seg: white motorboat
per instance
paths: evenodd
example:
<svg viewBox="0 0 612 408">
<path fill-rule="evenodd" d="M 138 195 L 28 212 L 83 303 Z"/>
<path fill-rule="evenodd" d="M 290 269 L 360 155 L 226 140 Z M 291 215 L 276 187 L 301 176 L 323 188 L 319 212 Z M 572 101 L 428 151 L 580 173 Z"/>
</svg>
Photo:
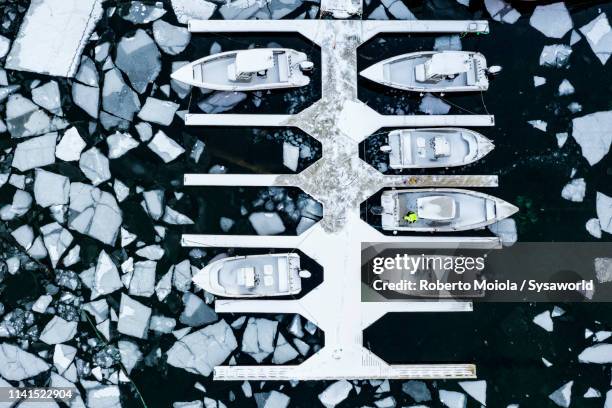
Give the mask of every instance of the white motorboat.
<svg viewBox="0 0 612 408">
<path fill-rule="evenodd" d="M 425 128 L 421 129 L 402 129 L 389 132 L 387 139 L 388 144 L 381 147 L 382 151 L 389 154 L 389 166 L 393 169 L 450 167 L 466 165 L 480 159 L 494 149 L 493 143 L 481 134 L 472 130 L 459 128 Z"/>
<path fill-rule="evenodd" d="M 300 269 L 300 255 L 293 253 L 285 253 L 281 254 L 253 255 L 224 258 L 210 263 L 194 276 L 193 280 L 199 286 L 212 294 L 224 297 L 235 297 L 240 298 L 284 296 L 298 294 L 301 290 L 301 279 L 309 277 L 311 273 Z"/>
<path fill-rule="evenodd" d="M 250 91 L 301 87 L 309 84 L 310 78 L 303 73 L 312 70 L 313 66 L 306 54 L 292 49 L 278 48 L 253 49 L 221 52 L 197 60 L 180 68 L 170 76 L 174 79 L 196 87 L 222 91 Z"/>
<path fill-rule="evenodd" d="M 494 66 L 487 68 L 486 58 L 481 53 L 464 51 L 427 51 L 399 55 L 379 62 L 362 71 L 359 75 L 386 86 L 403 90 L 419 92 L 452 92 L 483 91 L 488 89 L 489 83 L 489 75 L 500 71 L 502 67 Z"/>
<path fill-rule="evenodd" d="M 382 215 L 382 230 L 421 232 L 439 232 L 462 231 L 483 228 L 488 225 L 511 216 L 518 211 L 517 207 L 501 199 L 477 191 L 447 188 L 432 188 L 428 189 L 417 189 L 391 190 L 383 192 L 381 197 Z M 412 222 L 406 218 L 412 218 Z"/>
</svg>

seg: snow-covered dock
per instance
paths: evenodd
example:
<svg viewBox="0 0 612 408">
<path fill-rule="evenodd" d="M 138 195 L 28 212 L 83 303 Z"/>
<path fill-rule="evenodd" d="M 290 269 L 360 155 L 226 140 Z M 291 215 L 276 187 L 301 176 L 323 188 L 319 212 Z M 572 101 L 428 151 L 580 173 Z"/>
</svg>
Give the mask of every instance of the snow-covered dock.
<svg viewBox="0 0 612 408">
<path fill-rule="evenodd" d="M 299 128 L 322 143 L 323 158 L 297 175 L 249 175 L 185 174 L 185 185 L 228 186 L 297 186 L 323 204 L 323 219 L 298 236 L 247 236 L 183 235 L 182 245 L 191 247 L 298 248 L 318 262 L 324 269 L 323 283 L 299 300 L 281 301 L 222 300 L 216 303 L 216 312 L 249 313 L 298 313 L 309 319 L 325 332 L 325 347 L 299 366 L 224 366 L 215 368 L 214 378 L 221 380 L 300 380 L 374 378 L 473 378 L 476 374 L 474 364 L 441 364 L 389 365 L 363 347 L 363 330 L 387 313 L 404 312 L 471 311 L 471 302 L 361 302 L 361 245 L 368 242 L 399 243 L 405 246 L 472 246 L 495 248 L 502 246 L 498 238 L 482 237 L 445 237 L 385 236 L 360 219 L 359 205 L 382 187 L 414 186 L 495 187 L 498 183 L 497 176 L 385 176 L 359 158 L 358 143 L 381 127 L 426 126 L 494 126 L 494 117 L 487 115 L 421 115 L 399 116 L 381 115 L 357 99 L 357 47 L 380 32 L 395 33 L 429 33 L 488 32 L 488 23 L 480 21 L 336 21 L 330 20 L 308 21 L 274 21 L 272 31 L 270 21 L 190 21 L 190 32 L 298 32 L 321 47 L 322 99 L 296 115 L 187 114 L 185 120 L 187 126 L 270 126 Z"/>
</svg>

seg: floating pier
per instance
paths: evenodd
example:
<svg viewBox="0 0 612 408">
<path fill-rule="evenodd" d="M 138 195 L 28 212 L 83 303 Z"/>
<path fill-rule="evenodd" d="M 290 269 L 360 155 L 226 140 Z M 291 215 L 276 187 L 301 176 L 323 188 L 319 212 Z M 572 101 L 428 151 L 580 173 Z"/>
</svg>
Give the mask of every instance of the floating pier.
<svg viewBox="0 0 612 408">
<path fill-rule="evenodd" d="M 184 183 L 189 186 L 297 186 L 323 204 L 324 215 L 321 221 L 298 236 L 182 235 L 182 245 L 189 247 L 298 248 L 319 263 L 324 269 L 323 283 L 297 300 L 216 300 L 216 310 L 220 313 L 298 313 L 314 323 L 325 332 L 325 346 L 301 365 L 293 366 L 223 366 L 214 368 L 214 378 L 218 380 L 279 380 L 453 378 L 476 378 L 476 367 L 472 364 L 418 364 L 390 365 L 363 347 L 363 330 L 387 313 L 414 312 L 467 312 L 472 310 L 472 302 L 459 301 L 361 302 L 361 245 L 366 242 L 387 243 L 404 247 L 455 247 L 501 248 L 501 243 L 497 237 L 385 236 L 360 219 L 360 204 L 383 187 L 497 187 L 497 176 L 446 176 L 388 176 L 382 174 L 359 158 L 358 144 L 381 127 L 476 126 L 494 126 L 494 117 L 489 115 L 419 115 L 393 116 L 380 114 L 357 99 L 357 47 L 379 33 L 488 33 L 487 21 L 385 21 L 335 20 L 299 21 L 288 20 L 268 21 L 190 21 L 189 30 L 194 33 L 241 32 L 298 32 L 321 48 L 322 98 L 300 113 L 293 115 L 186 114 L 185 121 L 187 126 L 206 126 L 297 127 L 321 142 L 324 157 L 297 175 L 185 174 Z M 333 9 L 335 2 L 329 1 L 321 7 Z"/>
</svg>

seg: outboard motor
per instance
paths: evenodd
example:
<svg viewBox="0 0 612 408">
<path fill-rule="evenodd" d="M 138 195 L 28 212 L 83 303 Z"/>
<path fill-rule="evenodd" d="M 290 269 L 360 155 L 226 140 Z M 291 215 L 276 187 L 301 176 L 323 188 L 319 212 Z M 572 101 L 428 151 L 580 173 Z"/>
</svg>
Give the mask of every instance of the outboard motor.
<svg viewBox="0 0 612 408">
<path fill-rule="evenodd" d="M 299 63 L 300 70 L 304 72 L 310 72 L 312 71 L 314 67 L 314 63 L 310 61 L 303 61 Z"/>
<path fill-rule="evenodd" d="M 380 147 L 380 151 L 384 153 L 390 153 L 392 150 L 391 146 L 387 145 L 384 145 Z"/>
<path fill-rule="evenodd" d="M 313 275 L 307 270 L 300 270 L 298 274 L 299 274 L 300 278 L 309 278 Z"/>
<path fill-rule="evenodd" d="M 498 74 L 502 71 L 502 67 L 497 65 L 492 65 L 494 66 L 490 66 L 487 70 L 487 74 L 491 76 L 494 76 Z"/>
</svg>

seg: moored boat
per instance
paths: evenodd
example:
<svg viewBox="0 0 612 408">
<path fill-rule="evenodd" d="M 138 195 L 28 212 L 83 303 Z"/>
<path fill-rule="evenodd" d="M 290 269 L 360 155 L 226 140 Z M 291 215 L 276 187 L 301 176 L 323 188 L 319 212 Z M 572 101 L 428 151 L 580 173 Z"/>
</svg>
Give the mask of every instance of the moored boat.
<svg viewBox="0 0 612 408">
<path fill-rule="evenodd" d="M 488 67 L 485 57 L 481 53 L 465 51 L 426 51 L 403 54 L 381 61 L 363 70 L 360 75 L 377 83 L 397 89 L 419 92 L 452 92 L 483 91 L 489 88 L 489 75 L 499 72 L 501 68 L 497 66 Z"/>
<path fill-rule="evenodd" d="M 313 66 L 306 54 L 292 49 L 280 48 L 262 48 L 222 52 L 199 59 L 180 68 L 171 75 L 173 79 L 197 87 L 222 91 L 250 91 L 301 87 L 309 84 L 310 78 L 303 73 L 312 70 Z"/>
<path fill-rule="evenodd" d="M 387 145 L 381 147 L 382 151 L 389 154 L 389 166 L 393 169 L 454 167 L 470 164 L 480 159 L 494 149 L 493 143 L 480 133 L 468 129 L 456 128 L 424 128 L 420 129 L 402 129 L 389 132 L 387 139 Z"/>
<path fill-rule="evenodd" d="M 256 297 L 268 297 L 294 295 L 301 291 L 301 279 L 309 277 L 311 273 L 300 269 L 300 255 L 293 253 L 241 256 L 225 258 L 212 262 L 206 266 L 195 275 L 193 279 L 196 284 L 208 292 L 218 296 L 243 298 Z"/>
<path fill-rule="evenodd" d="M 462 231 L 483 228 L 502 219 L 509 217 L 518 211 L 517 207 L 505 201 L 487 194 L 469 190 L 446 188 L 431 188 L 427 189 L 416 189 L 394 190 L 384 191 L 381 197 L 382 216 L 382 230 L 420 232 L 443 232 Z"/>
</svg>

